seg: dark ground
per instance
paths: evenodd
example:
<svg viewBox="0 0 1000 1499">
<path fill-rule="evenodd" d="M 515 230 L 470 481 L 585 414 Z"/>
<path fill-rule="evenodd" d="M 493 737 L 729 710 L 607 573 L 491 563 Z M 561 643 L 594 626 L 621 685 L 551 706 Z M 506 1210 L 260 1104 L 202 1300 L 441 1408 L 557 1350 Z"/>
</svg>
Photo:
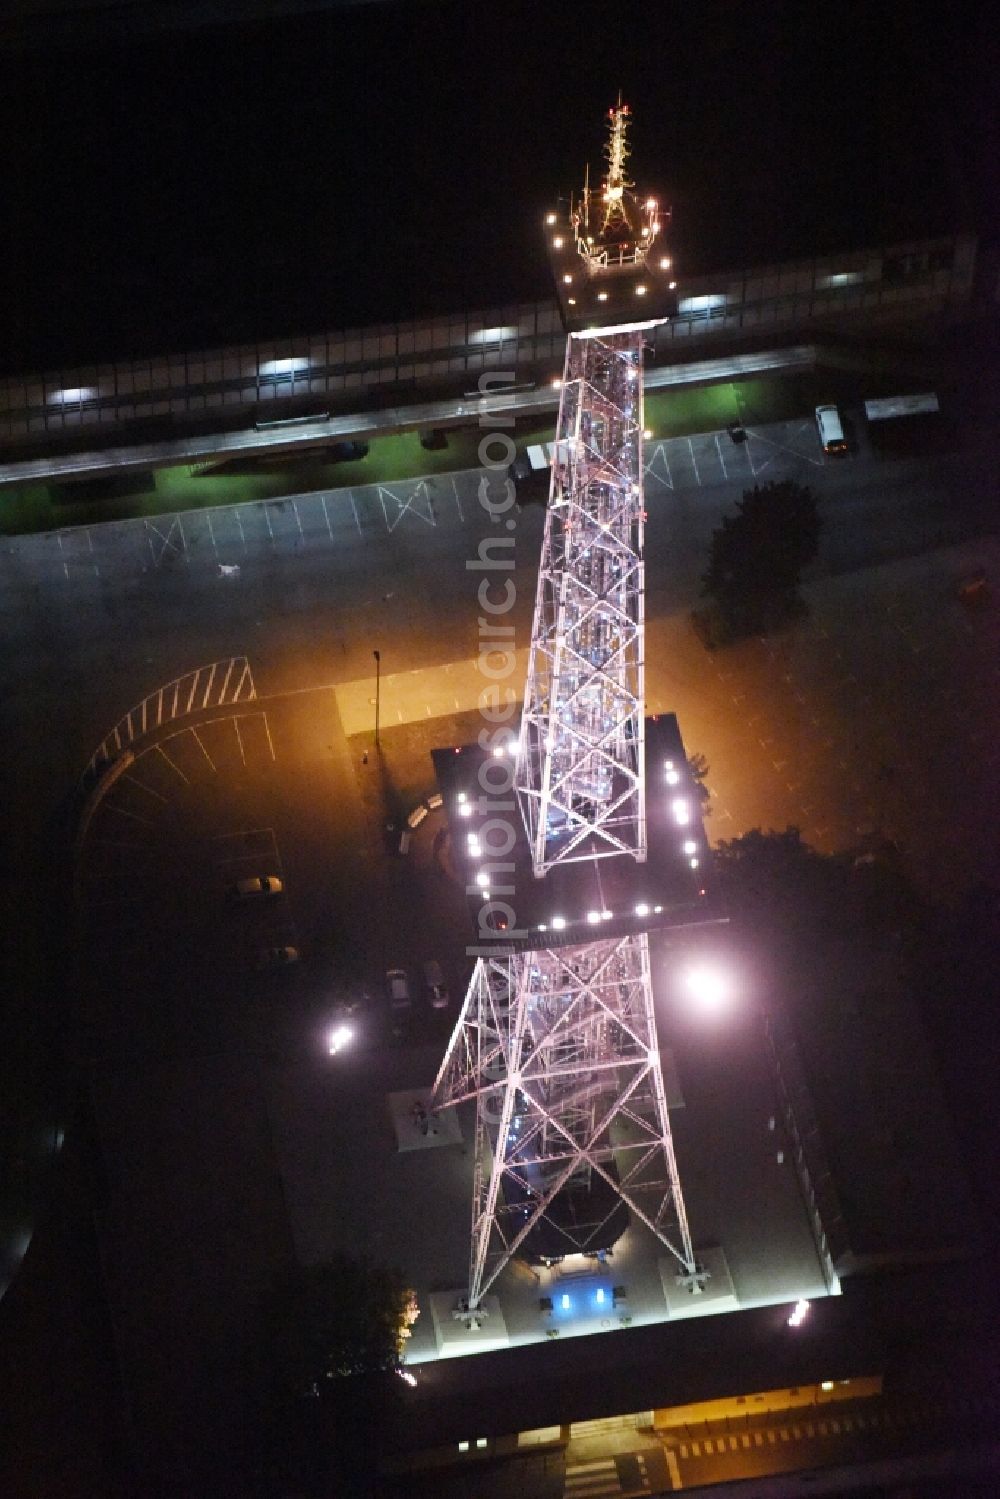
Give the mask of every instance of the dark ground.
<svg viewBox="0 0 1000 1499">
<path fill-rule="evenodd" d="M 8 27 L 5 97 L 0 107 L 0 167 L 5 185 L 6 231 L 0 243 L 0 360 L 10 369 L 35 369 L 346 326 L 549 294 L 537 225 L 544 207 L 581 184 L 585 161 L 600 170 L 604 112 L 622 89 L 633 110 L 636 179 L 673 203 L 675 257 L 681 272 L 698 273 L 990 223 L 991 164 L 996 160 L 995 37 L 983 6 L 920 20 L 909 9 L 865 0 L 820 25 L 810 9 L 770 0 L 740 10 L 721 0 L 688 8 L 580 0 L 572 10 L 514 0 L 488 5 L 402 3 L 328 7 L 276 18 L 133 34 L 110 13 L 101 29 L 81 23 L 77 41 L 18 49 Z"/>
</svg>

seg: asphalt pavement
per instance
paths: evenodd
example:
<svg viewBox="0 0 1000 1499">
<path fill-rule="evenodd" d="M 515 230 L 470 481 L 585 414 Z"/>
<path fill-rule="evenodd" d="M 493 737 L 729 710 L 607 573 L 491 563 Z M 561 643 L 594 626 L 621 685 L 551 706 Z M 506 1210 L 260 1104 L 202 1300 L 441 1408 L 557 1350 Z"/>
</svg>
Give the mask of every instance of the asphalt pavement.
<svg viewBox="0 0 1000 1499">
<path fill-rule="evenodd" d="M 240 1284 L 256 1288 L 289 1247 L 284 1192 L 268 1143 L 274 1128 L 258 1069 L 302 1061 L 304 1044 L 321 1060 L 322 1027 L 348 982 L 362 990 L 423 939 L 415 890 L 435 875 L 430 861 L 403 866 L 373 855 L 391 799 L 375 779 L 363 709 L 374 708 L 374 650 L 379 650 L 386 757 L 407 795 L 418 793 L 427 735 L 462 733 L 475 703 L 466 668 L 478 649 L 476 592 L 481 574 L 466 568 L 492 527 L 477 499 L 479 472 L 22 538 L 0 551 L 1 707 L 13 795 L 4 802 L 10 921 L 22 982 L 8 1000 L 7 1032 L 29 1038 L 51 916 L 35 898 L 62 849 L 52 819 L 98 747 L 123 721 L 156 726 L 133 745 L 146 759 L 116 786 L 94 828 L 84 929 L 94 965 L 73 1047 L 92 1075 L 102 1124 L 137 1195 L 151 1159 L 165 1169 L 174 1148 L 160 1126 L 182 1092 L 190 1125 L 173 1145 L 195 1160 L 217 1096 L 228 1096 L 215 1151 L 169 1201 L 227 1236 L 223 1181 L 245 1176 L 244 1221 L 262 1224 Z M 986 460 L 963 454 L 885 464 L 861 451 L 836 464 L 822 457 L 809 421 L 755 429 L 740 449 L 721 434 L 651 444 L 647 453 L 647 695 L 649 708 L 677 710 L 688 746 L 709 758 L 713 839 L 792 820 L 821 848 L 847 845 L 875 822 L 892 829 L 924 876 L 944 868 L 955 883 L 989 872 L 999 842 L 990 787 L 997 751 L 970 708 L 996 694 L 996 614 L 968 614 L 954 598 L 954 580 L 979 561 L 997 576 Z M 807 591 L 812 616 L 788 635 L 708 656 L 687 625 L 711 531 L 748 483 L 787 476 L 814 484 L 825 521 L 823 548 Z M 234 657 L 249 662 L 254 692 L 171 720 L 160 689 Z M 528 505 L 515 514 L 516 643 L 527 645 L 544 511 Z M 226 909 L 225 885 L 250 869 L 286 877 L 286 896 L 259 916 Z M 261 948 L 293 943 L 304 956 L 296 972 L 259 974 Z M 187 1245 L 160 1286 L 170 1318 L 183 1315 Z M 127 1253 L 110 1268 L 117 1286 L 135 1284 Z M 445 667 L 454 675 L 453 710 L 437 699 Z M 219 1434 L 219 1452 L 238 1451 L 239 1422 Z M 145 1250 L 171 1226 L 157 1217 L 143 1230 Z M 145 1335 L 141 1319 L 122 1330 L 138 1351 Z M 149 1090 L 149 1114 L 136 1113 L 136 1081 Z M 169 1378 L 181 1407 L 198 1396 Z M 131 1393 L 152 1420 L 151 1389 Z"/>
</svg>

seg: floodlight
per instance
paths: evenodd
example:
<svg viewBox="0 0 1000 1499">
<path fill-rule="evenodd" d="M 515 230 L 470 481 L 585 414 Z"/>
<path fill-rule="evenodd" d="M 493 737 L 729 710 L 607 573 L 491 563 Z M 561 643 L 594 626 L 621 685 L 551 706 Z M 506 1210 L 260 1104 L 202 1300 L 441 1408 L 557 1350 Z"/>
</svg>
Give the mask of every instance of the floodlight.
<svg viewBox="0 0 1000 1499">
<path fill-rule="evenodd" d="M 699 1009 L 706 1013 L 716 1013 L 727 1007 L 732 997 L 732 984 L 729 976 L 724 969 L 710 964 L 697 964 L 687 969 L 683 975 L 683 985 L 689 997 L 695 1002 Z"/>
<path fill-rule="evenodd" d="M 353 1032 L 347 1024 L 338 1024 L 330 1033 L 328 1039 L 328 1048 L 329 1054 L 334 1055 L 343 1050 L 353 1037 Z"/>
</svg>

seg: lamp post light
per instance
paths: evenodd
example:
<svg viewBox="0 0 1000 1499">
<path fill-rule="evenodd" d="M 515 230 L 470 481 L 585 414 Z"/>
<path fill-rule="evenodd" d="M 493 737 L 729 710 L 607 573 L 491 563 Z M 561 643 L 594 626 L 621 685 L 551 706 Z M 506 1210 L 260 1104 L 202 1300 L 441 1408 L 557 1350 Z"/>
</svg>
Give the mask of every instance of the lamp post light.
<svg viewBox="0 0 1000 1499">
<path fill-rule="evenodd" d="M 375 710 L 375 727 L 374 740 L 375 748 L 378 749 L 379 745 L 380 699 L 380 650 L 374 650 L 373 654 L 376 666 L 376 687 Z"/>
</svg>

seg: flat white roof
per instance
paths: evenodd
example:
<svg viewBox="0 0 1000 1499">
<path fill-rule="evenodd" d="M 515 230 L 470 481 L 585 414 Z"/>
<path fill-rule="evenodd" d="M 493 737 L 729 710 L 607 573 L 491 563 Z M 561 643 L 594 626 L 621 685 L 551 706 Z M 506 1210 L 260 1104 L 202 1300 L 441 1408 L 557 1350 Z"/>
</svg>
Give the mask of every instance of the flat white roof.
<svg viewBox="0 0 1000 1499">
<path fill-rule="evenodd" d="M 932 392 L 865 401 L 866 418 L 870 421 L 884 420 L 906 416 L 939 412 L 939 403 L 936 394 Z"/>
</svg>

